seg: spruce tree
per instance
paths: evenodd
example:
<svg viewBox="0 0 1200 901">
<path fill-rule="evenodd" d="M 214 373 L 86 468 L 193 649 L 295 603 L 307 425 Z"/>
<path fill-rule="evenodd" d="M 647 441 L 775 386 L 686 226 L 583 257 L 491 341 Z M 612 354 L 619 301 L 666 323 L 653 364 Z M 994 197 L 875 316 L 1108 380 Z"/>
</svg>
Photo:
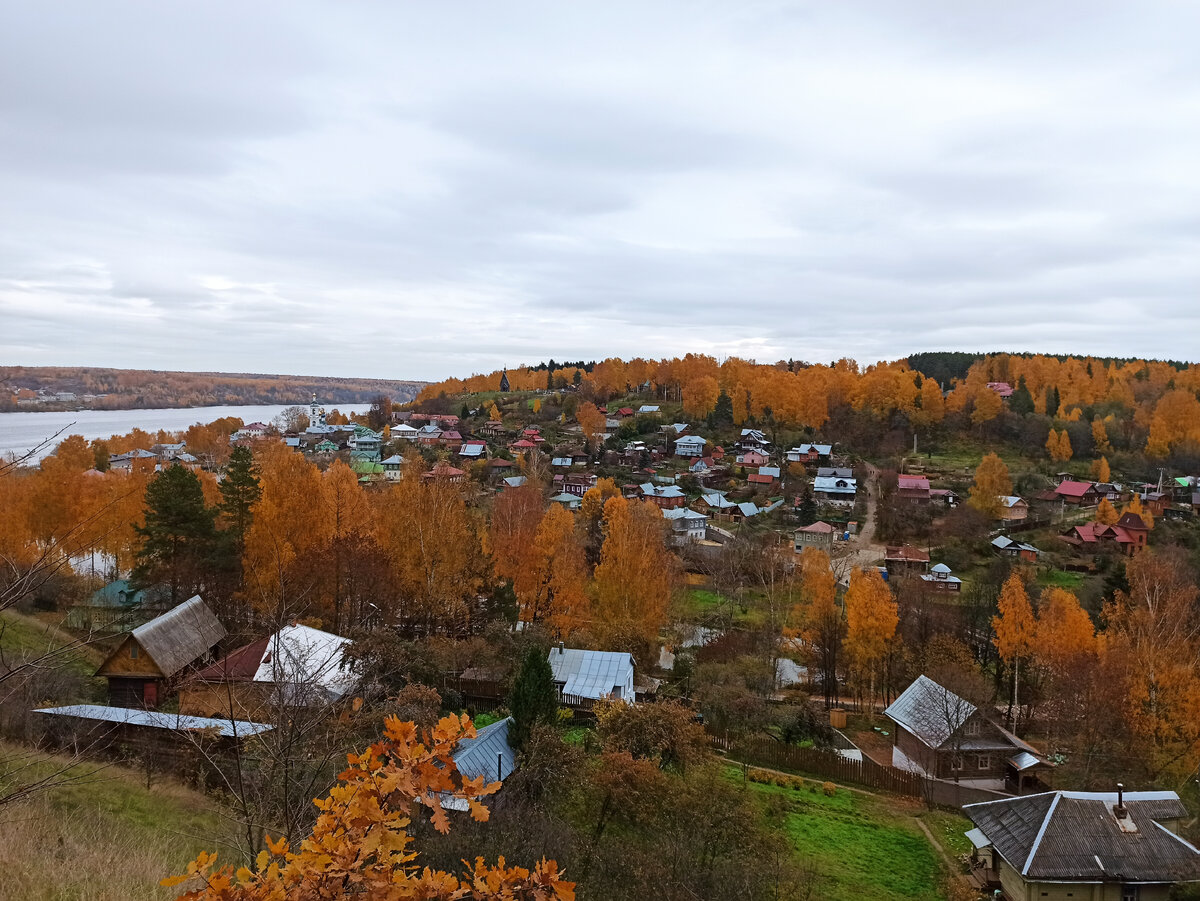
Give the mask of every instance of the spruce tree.
<svg viewBox="0 0 1200 901">
<path fill-rule="evenodd" d="M 135 528 L 141 543 L 136 553 L 132 580 L 139 588 L 163 582 L 169 585 L 171 603 L 176 605 L 199 591 L 211 562 L 216 537 L 215 522 L 216 510 L 206 506 L 200 481 L 194 472 L 176 464 L 157 473 L 146 488 L 145 524 Z"/>
<path fill-rule="evenodd" d="M 557 722 L 558 694 L 553 681 L 553 675 L 546 652 L 534 646 L 529 650 L 523 662 L 519 675 L 514 683 L 509 703 L 513 721 L 509 729 L 509 740 L 514 747 L 520 749 L 528 741 L 534 726 L 540 723 L 551 724 Z"/>
<path fill-rule="evenodd" d="M 1034 408 L 1034 404 L 1032 396 L 1027 386 L 1024 374 L 1019 379 L 1018 384 L 1011 397 L 1009 405 L 1013 413 L 1020 415 L 1027 415 L 1033 412 Z"/>
<path fill-rule="evenodd" d="M 237 558 L 235 565 L 240 563 L 244 551 L 245 537 L 252 520 L 251 508 L 260 499 L 262 491 L 251 451 L 248 447 L 240 446 L 234 449 L 225 470 L 224 478 L 219 487 L 222 498 L 220 509 L 225 518 L 224 537 L 228 543 L 229 553 Z"/>
</svg>

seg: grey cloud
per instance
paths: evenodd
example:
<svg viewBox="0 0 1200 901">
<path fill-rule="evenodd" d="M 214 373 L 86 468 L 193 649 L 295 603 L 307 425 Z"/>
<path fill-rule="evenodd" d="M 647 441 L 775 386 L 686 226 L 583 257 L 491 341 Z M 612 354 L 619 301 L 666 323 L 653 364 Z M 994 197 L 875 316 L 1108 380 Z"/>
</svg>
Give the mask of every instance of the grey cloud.
<svg viewBox="0 0 1200 901">
<path fill-rule="evenodd" d="M 459 5 L 24 4 L 7 12 L 0 39 L 0 349 L 9 361 L 438 377 L 535 359 L 674 354 L 692 350 L 827 360 L 850 354 L 868 361 L 922 349 L 1027 349 L 1188 357 L 1200 314 L 1200 178 L 1196 174 L 1200 69 L 1190 38 L 1199 14 L 1172 4 L 1009 4 L 1001 10 L 930 0 L 914 4 L 610 5 L 602 15 L 582 7 Z"/>
</svg>

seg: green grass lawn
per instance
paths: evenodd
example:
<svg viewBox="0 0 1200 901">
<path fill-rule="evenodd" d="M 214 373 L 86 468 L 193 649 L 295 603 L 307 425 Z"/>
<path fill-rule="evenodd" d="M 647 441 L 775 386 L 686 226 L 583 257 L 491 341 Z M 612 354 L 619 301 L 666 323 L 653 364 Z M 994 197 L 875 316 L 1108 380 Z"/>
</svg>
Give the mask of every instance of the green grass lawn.
<svg viewBox="0 0 1200 901">
<path fill-rule="evenodd" d="M 1057 570 L 1043 570 L 1038 573 L 1036 581 L 1038 585 L 1049 588 L 1051 587 L 1064 589 L 1075 592 L 1084 581 L 1084 575 L 1080 573 Z"/>
<path fill-rule="evenodd" d="M 0 613 L 0 649 L 11 657 L 30 659 L 65 648 L 61 655 L 56 655 L 55 660 L 82 678 L 91 680 L 104 655 L 99 649 L 80 643 L 63 631 L 36 618 L 10 609 Z"/>
<path fill-rule="evenodd" d="M 817 871 L 820 881 L 817 896 L 832 901 L 908 901 L 941 899 L 942 868 L 936 852 L 912 818 L 921 811 L 918 803 L 867 796 L 839 787 L 831 798 L 822 793 L 817 782 L 809 782 L 802 790 L 750 783 L 751 790 L 764 796 L 780 795 L 788 805 L 784 827 L 798 854 Z M 819 788 L 811 793 L 808 784 Z M 931 823 L 935 835 L 941 836 Z"/>
</svg>

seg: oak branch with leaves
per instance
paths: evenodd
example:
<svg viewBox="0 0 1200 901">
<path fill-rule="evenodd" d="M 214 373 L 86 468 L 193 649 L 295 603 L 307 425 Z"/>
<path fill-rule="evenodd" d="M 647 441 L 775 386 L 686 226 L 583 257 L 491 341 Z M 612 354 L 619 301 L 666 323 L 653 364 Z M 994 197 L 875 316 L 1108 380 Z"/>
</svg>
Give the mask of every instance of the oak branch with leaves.
<svg viewBox="0 0 1200 901">
<path fill-rule="evenodd" d="M 532 869 L 507 866 L 502 856 L 493 866 L 478 857 L 461 877 L 419 866 L 408 829 L 417 811 L 425 807 L 436 830 L 449 832 L 449 820 L 442 805 L 445 798 L 463 799 L 476 821 L 487 821 L 489 812 L 480 799 L 498 791 L 501 783 L 487 784 L 482 776 L 471 780 L 458 773 L 451 755 L 459 740 L 476 736 L 470 720 L 465 716 L 446 716 L 432 729 L 420 730 L 412 723 L 389 717 L 383 738 L 361 754 L 348 754 L 348 766 L 326 798 L 314 801 L 321 812 L 311 836 L 294 849 L 285 840 L 267 839 L 268 849 L 260 853 L 253 867 L 215 869 L 217 853 L 203 853 L 180 875 L 162 881 L 168 887 L 198 881 L 202 884 L 180 896 L 181 901 L 317 901 L 355 896 L 374 901 L 450 901 L 457 899 L 507 899 L 521 901 L 574 901 L 574 884 L 564 881 L 556 863 L 544 859 Z"/>
</svg>

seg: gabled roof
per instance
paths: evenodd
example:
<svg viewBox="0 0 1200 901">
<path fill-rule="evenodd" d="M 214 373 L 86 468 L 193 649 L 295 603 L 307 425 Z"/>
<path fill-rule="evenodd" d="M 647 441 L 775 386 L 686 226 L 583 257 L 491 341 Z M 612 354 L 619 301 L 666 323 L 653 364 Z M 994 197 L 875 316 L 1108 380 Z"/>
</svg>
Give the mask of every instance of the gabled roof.
<svg viewBox="0 0 1200 901">
<path fill-rule="evenodd" d="M 1059 791 L 967 805 L 962 808 L 998 853 L 1029 881 L 1158 883 L 1200 880 L 1200 851 L 1159 823 L 1186 817 L 1188 812 L 1174 791 L 1125 792 L 1122 800 L 1127 812 L 1125 829 L 1112 810 L 1119 800 L 1116 793 Z"/>
<path fill-rule="evenodd" d="M 689 434 L 674 440 L 675 445 L 702 446 L 708 442 L 702 436 Z"/>
<path fill-rule="evenodd" d="M 661 510 L 665 519 L 672 520 L 706 520 L 709 518 L 705 514 L 692 510 L 686 507 L 679 507 Z"/>
<path fill-rule="evenodd" d="M 837 530 L 831 525 L 822 521 L 817 521 L 810 525 L 799 528 L 795 531 L 800 532 L 824 534 L 831 534 Z"/>
<path fill-rule="evenodd" d="M 932 749 L 941 748 L 957 728 L 974 714 L 977 709 L 975 705 L 921 674 L 883 713 Z"/>
<path fill-rule="evenodd" d="M 1094 490 L 1093 484 L 1089 482 L 1083 482 L 1071 480 L 1064 480 L 1055 488 L 1055 493 L 1062 496 L 1075 497 L 1081 497 L 1090 491 Z"/>
<path fill-rule="evenodd" d="M 728 499 L 724 494 L 717 492 L 709 492 L 701 495 L 701 500 L 709 506 L 719 509 L 728 509 L 739 505 Z"/>
<path fill-rule="evenodd" d="M 612 694 L 614 689 L 632 683 L 634 666 L 631 655 L 624 652 L 611 652 L 553 647 L 548 653 L 554 682 L 563 683 L 563 694 L 584 698 L 598 699 Z"/>
<path fill-rule="evenodd" d="M 452 755 L 458 770 L 465 779 L 484 778 L 486 783 L 505 780 L 516 767 L 515 752 L 509 743 L 508 732 L 513 717 L 508 717 L 477 730 L 475 739 L 462 739 Z"/>
<path fill-rule="evenodd" d="M 197 595 L 132 631 L 132 637 L 145 652 L 149 654 L 163 676 L 170 677 L 203 656 L 226 636 L 226 630 L 200 597 Z"/>
<path fill-rule="evenodd" d="M 1025 503 L 1021 497 L 1017 496 L 1000 496 L 998 499 L 1002 506 L 1009 508 L 1013 508 L 1018 504 Z"/>
</svg>

